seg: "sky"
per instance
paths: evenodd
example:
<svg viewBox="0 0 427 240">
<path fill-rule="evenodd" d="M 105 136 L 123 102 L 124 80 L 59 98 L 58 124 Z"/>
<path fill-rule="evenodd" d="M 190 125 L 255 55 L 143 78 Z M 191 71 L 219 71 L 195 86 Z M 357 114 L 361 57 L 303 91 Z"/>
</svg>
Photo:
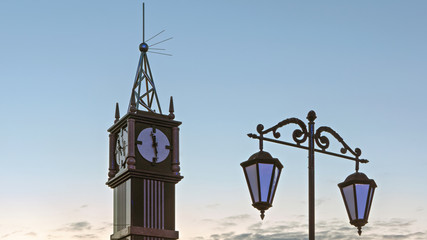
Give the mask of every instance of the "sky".
<svg viewBox="0 0 427 240">
<path fill-rule="evenodd" d="M 307 151 L 269 143 L 263 147 L 284 165 L 273 205 L 262 222 L 257 210 L 253 208 L 240 164 L 258 150 L 258 142 L 247 137 L 246 133 L 255 133 L 257 124 L 270 127 L 287 118 L 296 117 L 304 120 L 310 109 L 317 112 L 316 126 L 329 126 L 339 133 L 352 148 L 359 147 L 369 163 L 361 165 L 360 171 L 376 181 L 377 187 L 368 224 L 363 229 L 362 237 L 358 237 L 356 228 L 350 225 L 337 185 L 354 171 L 354 162 L 316 153 L 316 239 L 410 239 L 427 239 L 427 193 L 425 171 L 427 167 L 426 146 L 427 90 L 427 3 L 423 1 L 384 0 L 372 1 L 194 1 L 160 1 L 146 0 L 146 37 L 167 30 L 154 40 L 173 39 L 158 45 L 174 56 L 150 54 L 149 58 L 161 105 L 166 110 L 170 96 L 174 97 L 176 120 L 182 121 L 180 133 L 180 155 L 182 180 L 176 187 L 176 226 L 182 240 L 208 240 L 269 239 L 294 240 L 307 239 Z M 0 5 L 0 149 L 1 153 L 0 240 L 91 239 L 108 239 L 112 231 L 112 190 L 105 185 L 108 177 L 108 128 L 113 124 L 115 103 L 119 103 L 122 115 L 127 108 L 139 56 L 138 47 L 142 39 L 142 2 L 138 0 L 49 1 L 45 0 L 1 0 Z M 294 126 L 286 126 L 281 130 L 282 140 L 290 141 Z M 331 139 L 331 151 L 339 152 L 339 145 Z"/>
</svg>

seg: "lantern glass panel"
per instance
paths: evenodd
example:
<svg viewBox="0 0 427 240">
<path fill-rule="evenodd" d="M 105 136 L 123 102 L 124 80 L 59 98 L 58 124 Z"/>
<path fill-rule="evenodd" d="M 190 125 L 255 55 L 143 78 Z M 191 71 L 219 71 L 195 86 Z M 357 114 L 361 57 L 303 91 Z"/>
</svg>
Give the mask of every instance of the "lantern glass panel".
<svg viewBox="0 0 427 240">
<path fill-rule="evenodd" d="M 247 167 L 246 168 L 246 172 L 248 177 L 249 183 L 251 190 L 252 195 L 253 193 L 253 197 L 254 203 L 259 202 L 259 198 L 258 183 L 258 176 L 256 164 L 254 164 Z"/>
<path fill-rule="evenodd" d="M 370 210 L 372 203 L 372 199 L 374 192 L 375 189 L 372 187 L 370 189 L 368 204 L 367 215 L 369 215 Z M 368 219 L 368 216 L 367 217 Z"/>
<path fill-rule="evenodd" d="M 355 206 L 355 200 L 354 193 L 353 184 L 343 188 L 343 192 L 345 197 L 345 200 L 347 204 L 348 210 L 350 214 L 351 220 L 355 220 L 356 219 Z"/>
<path fill-rule="evenodd" d="M 273 164 L 271 164 L 259 163 L 259 168 L 261 197 L 261 201 L 266 202 L 268 201 L 268 197 L 270 190 L 272 173 L 273 171 Z"/>
<path fill-rule="evenodd" d="M 271 191 L 272 191 L 271 196 L 269 200 L 270 203 L 272 203 L 272 200 L 274 196 L 277 183 L 278 179 L 279 172 L 279 168 L 277 167 L 275 167 L 274 170 L 274 174 L 272 186 Z"/>
<path fill-rule="evenodd" d="M 369 184 L 355 184 L 357 200 L 358 218 L 359 219 L 364 219 L 366 207 L 366 205 L 368 198 L 369 188 L 370 190 Z"/>
</svg>

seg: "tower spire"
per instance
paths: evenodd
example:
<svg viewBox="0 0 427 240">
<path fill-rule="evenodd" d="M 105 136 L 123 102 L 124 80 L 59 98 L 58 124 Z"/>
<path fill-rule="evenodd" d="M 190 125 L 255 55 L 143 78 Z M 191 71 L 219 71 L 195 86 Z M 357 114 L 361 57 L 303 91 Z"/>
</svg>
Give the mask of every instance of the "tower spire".
<svg viewBox="0 0 427 240">
<path fill-rule="evenodd" d="M 145 7 L 143 2 L 143 42 L 139 45 L 139 49 L 141 53 L 132 90 L 131 99 L 129 106 L 128 112 L 131 111 L 131 107 L 132 97 L 135 104 L 136 109 L 139 109 L 139 105 L 140 106 L 144 107 L 146 111 L 152 112 L 156 112 L 162 114 L 161 106 L 160 105 L 152 74 L 150 66 L 148 59 L 147 54 L 149 47 L 145 40 Z"/>
</svg>

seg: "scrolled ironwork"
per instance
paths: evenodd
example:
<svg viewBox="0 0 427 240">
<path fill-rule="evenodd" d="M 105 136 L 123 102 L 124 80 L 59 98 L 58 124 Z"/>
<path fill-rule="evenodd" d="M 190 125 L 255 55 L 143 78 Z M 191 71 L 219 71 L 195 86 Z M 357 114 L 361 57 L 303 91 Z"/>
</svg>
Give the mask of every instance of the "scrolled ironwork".
<svg viewBox="0 0 427 240">
<path fill-rule="evenodd" d="M 346 154 L 348 150 L 348 152 L 349 152 L 357 158 L 359 158 L 361 154 L 361 150 L 359 148 L 351 149 L 344 141 L 340 135 L 331 128 L 330 127 L 322 126 L 317 129 L 314 138 L 317 145 L 319 147 L 324 151 L 329 148 L 330 144 L 329 138 L 327 136 L 323 135 L 321 135 L 325 132 L 326 132 L 332 135 L 336 140 L 342 144 L 342 149 L 341 147 L 340 151 L 342 154 Z"/>
<path fill-rule="evenodd" d="M 263 124 L 258 124 L 256 129 L 259 135 L 251 133 L 248 134 L 248 137 L 259 140 L 260 150 L 263 150 L 263 141 L 273 142 L 285 145 L 302 148 L 308 150 L 310 147 L 303 146 L 302 143 L 305 143 L 310 137 L 310 133 L 308 127 L 310 124 L 314 124 L 314 120 L 316 119 L 316 115 L 314 111 L 310 111 L 307 117 L 309 121 L 308 125 L 298 118 L 288 118 L 265 130 Z M 370 162 L 366 159 L 360 159 L 361 151 L 359 148 L 351 149 L 344 141 L 341 136 L 329 127 L 323 126 L 316 130 L 312 129 L 313 138 L 314 142 L 313 150 L 317 152 L 356 161 L 356 164 Z M 278 129 L 289 124 L 295 124 L 300 126 L 292 132 L 292 138 L 295 143 L 296 144 L 279 140 L 277 139 L 282 136 L 278 131 Z M 325 132 L 331 134 L 336 140 L 342 144 L 340 151 L 341 154 L 328 151 L 327 150 L 330 146 L 330 141 L 329 137 L 324 135 Z M 264 136 L 271 132 L 275 139 L 266 137 Z"/>
<path fill-rule="evenodd" d="M 258 125 L 257 129 L 260 134 L 266 134 L 270 132 L 272 132 L 274 137 L 277 139 L 282 135 L 277 131 L 280 128 L 285 126 L 289 124 L 297 124 L 300 128 L 293 131 L 292 136 L 292 137 L 296 144 L 300 145 L 306 141 L 308 136 L 307 126 L 304 122 L 297 118 L 289 118 L 280 122 L 274 126 L 262 132 L 263 128 L 259 132 Z"/>
</svg>

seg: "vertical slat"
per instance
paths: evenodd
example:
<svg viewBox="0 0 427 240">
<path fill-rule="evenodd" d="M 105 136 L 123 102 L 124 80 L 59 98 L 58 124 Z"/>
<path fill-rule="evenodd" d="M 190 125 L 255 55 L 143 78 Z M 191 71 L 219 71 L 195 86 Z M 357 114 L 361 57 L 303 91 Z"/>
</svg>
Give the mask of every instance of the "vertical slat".
<svg viewBox="0 0 427 240">
<path fill-rule="evenodd" d="M 144 202 L 143 207 L 143 227 L 149 228 L 164 229 L 165 219 L 164 220 L 165 210 L 165 201 L 164 197 L 165 192 L 164 188 L 165 186 L 164 182 L 160 181 L 153 180 L 147 179 L 143 179 L 143 198 Z M 148 236 L 144 236 L 142 240 L 165 240 L 164 238 L 152 237 Z M 121 197 L 125 195 L 122 192 L 118 194 Z M 120 199 L 120 202 L 126 200 L 124 199 Z M 120 188 L 120 192 L 124 190 Z"/>
<path fill-rule="evenodd" d="M 154 225 L 153 220 L 153 214 L 154 216 L 153 211 L 154 213 L 153 209 L 154 205 L 153 207 L 153 180 L 150 180 L 150 226 L 152 229 Z"/>
<path fill-rule="evenodd" d="M 151 203 L 152 189 L 152 184 L 151 186 L 152 180 L 148 180 L 149 190 L 148 188 L 147 197 L 147 210 L 148 208 L 147 215 L 147 219 L 148 227 L 152 227 L 151 222 L 151 217 L 152 219 L 151 215 L 152 209 Z"/>
<path fill-rule="evenodd" d="M 157 181 L 153 181 L 154 188 L 153 195 L 154 200 L 153 203 L 153 208 L 154 212 L 153 216 L 154 228 L 158 228 L 157 223 Z"/>
<path fill-rule="evenodd" d="M 159 198 L 158 196 L 159 186 L 159 181 L 155 181 L 156 188 L 155 195 L 155 214 L 156 212 L 155 221 L 155 227 L 158 228 L 159 228 L 159 206 L 158 202 Z"/>
<path fill-rule="evenodd" d="M 146 214 L 147 210 L 146 205 L 147 187 L 147 180 L 145 179 L 143 179 L 143 184 L 144 188 L 143 193 L 143 211 L 144 209 L 143 214 L 143 227 L 147 227 L 147 223 L 146 225 L 147 219 Z"/>
<path fill-rule="evenodd" d="M 151 228 L 151 220 L 150 216 L 151 212 L 150 200 L 151 188 L 151 180 L 147 180 L 148 189 L 147 190 L 147 203 L 146 201 L 147 207 L 147 227 Z"/>
<path fill-rule="evenodd" d="M 163 230 L 164 228 L 164 182 L 161 182 L 162 189 L 161 190 L 161 196 L 162 194 L 161 199 L 162 200 L 161 207 L 161 226 Z"/>
</svg>

